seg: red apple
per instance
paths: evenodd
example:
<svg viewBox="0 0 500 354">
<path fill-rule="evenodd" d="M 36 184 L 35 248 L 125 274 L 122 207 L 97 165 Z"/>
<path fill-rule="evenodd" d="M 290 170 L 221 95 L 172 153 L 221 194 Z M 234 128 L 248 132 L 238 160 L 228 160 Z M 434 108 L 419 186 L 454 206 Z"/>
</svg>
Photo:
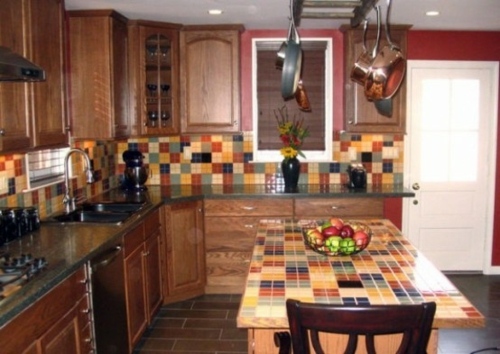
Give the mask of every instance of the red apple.
<svg viewBox="0 0 500 354">
<path fill-rule="evenodd" d="M 369 235 L 364 231 L 357 231 L 353 234 L 352 239 L 355 241 L 356 245 L 357 246 L 361 248 L 366 246 L 368 244 L 369 240 Z"/>
<path fill-rule="evenodd" d="M 322 230 L 322 233 L 325 238 L 327 238 L 331 236 L 339 236 L 340 234 L 340 229 L 335 226 L 328 226 Z"/>
<path fill-rule="evenodd" d="M 351 237 L 354 235 L 354 231 L 352 227 L 349 225 L 344 225 L 340 230 L 340 236 L 343 238 Z"/>
<path fill-rule="evenodd" d="M 333 217 L 329 219 L 331 225 L 334 226 L 340 230 L 344 225 L 344 223 L 342 219 L 334 217 Z"/>
</svg>

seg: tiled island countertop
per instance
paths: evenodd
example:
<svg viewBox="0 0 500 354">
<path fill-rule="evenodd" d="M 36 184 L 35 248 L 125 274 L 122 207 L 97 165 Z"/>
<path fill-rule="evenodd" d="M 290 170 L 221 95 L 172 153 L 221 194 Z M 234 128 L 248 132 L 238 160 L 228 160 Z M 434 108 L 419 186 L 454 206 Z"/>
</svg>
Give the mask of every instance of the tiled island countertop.
<svg viewBox="0 0 500 354">
<path fill-rule="evenodd" d="M 304 244 L 300 225 L 309 221 L 275 220 L 262 220 L 258 228 L 245 291 L 241 303 L 237 319 L 238 328 L 249 328 L 249 337 L 254 347 L 263 350 L 271 350 L 272 345 L 256 342 L 272 340 L 273 329 L 283 329 L 288 327 L 285 305 L 287 297 L 309 302 L 352 305 L 357 304 L 407 304 L 434 301 L 438 304 L 434 324 L 433 346 L 437 346 L 437 328 L 471 328 L 484 326 L 484 316 L 456 289 L 457 288 L 416 249 L 411 244 L 390 221 L 382 219 L 362 221 L 370 226 L 373 232 L 372 240 L 367 249 L 355 255 L 339 257 L 327 257 L 314 252 Z"/>
</svg>

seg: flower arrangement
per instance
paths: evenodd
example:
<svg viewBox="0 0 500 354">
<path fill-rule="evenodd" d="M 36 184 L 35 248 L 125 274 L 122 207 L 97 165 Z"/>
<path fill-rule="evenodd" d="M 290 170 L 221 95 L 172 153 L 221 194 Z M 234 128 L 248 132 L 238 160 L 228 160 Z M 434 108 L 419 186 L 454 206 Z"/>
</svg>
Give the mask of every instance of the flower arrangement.
<svg viewBox="0 0 500 354">
<path fill-rule="evenodd" d="M 289 120 L 287 108 L 288 107 L 284 106 L 276 110 L 274 112 L 278 125 L 279 137 L 284 146 L 280 149 L 280 153 L 284 156 L 285 159 L 293 158 L 299 155 L 305 158 L 305 154 L 300 150 L 305 138 L 310 134 L 308 128 L 303 128 L 303 117 L 300 121 L 296 121 L 295 118 L 291 121 Z"/>
</svg>

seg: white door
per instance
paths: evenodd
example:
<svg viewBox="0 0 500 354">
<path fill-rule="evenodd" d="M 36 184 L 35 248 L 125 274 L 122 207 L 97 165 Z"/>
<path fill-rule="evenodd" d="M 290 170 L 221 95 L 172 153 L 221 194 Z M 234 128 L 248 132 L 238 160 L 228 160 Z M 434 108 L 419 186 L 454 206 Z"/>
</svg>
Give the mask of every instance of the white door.
<svg viewBox="0 0 500 354">
<path fill-rule="evenodd" d="M 413 244 L 441 270 L 456 271 L 482 271 L 490 260 L 493 217 L 493 198 L 495 169 L 498 83 L 498 63 L 485 62 L 431 61 L 409 61 L 407 72 L 408 91 L 407 104 L 408 133 L 405 142 L 405 185 L 416 193 L 415 198 L 408 198 L 404 201 L 403 230 Z"/>
</svg>

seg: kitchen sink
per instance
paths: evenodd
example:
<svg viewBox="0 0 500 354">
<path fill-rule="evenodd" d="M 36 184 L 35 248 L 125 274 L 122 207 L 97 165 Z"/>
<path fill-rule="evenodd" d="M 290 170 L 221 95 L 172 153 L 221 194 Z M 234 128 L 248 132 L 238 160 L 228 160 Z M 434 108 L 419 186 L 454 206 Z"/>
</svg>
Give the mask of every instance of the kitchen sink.
<svg viewBox="0 0 500 354">
<path fill-rule="evenodd" d="M 141 209 L 144 205 L 144 203 L 132 203 L 110 202 L 99 202 L 97 203 L 86 203 L 82 204 L 82 210 L 87 212 L 112 213 L 126 213 L 135 212 Z"/>
<path fill-rule="evenodd" d="M 92 203 L 88 202 L 81 205 L 74 211 L 53 216 L 45 221 L 49 222 L 70 223 L 104 223 L 117 224 L 123 222 L 144 207 L 145 203 L 112 202 L 100 202 Z"/>
</svg>

